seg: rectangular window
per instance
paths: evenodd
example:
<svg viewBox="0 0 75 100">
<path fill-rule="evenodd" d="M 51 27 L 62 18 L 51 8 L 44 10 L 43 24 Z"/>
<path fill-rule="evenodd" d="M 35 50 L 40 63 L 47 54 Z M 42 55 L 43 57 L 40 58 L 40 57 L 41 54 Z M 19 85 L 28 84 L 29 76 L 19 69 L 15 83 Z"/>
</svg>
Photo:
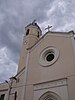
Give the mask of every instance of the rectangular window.
<svg viewBox="0 0 75 100">
<path fill-rule="evenodd" d="M 5 94 L 1 94 L 0 96 L 0 100 L 4 100 Z"/>
</svg>

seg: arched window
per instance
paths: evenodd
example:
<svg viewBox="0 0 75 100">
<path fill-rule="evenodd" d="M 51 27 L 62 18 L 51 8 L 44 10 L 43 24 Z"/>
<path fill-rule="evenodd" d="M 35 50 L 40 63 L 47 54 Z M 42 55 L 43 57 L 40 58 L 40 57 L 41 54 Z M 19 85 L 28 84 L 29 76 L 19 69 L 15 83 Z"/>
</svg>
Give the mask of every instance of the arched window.
<svg viewBox="0 0 75 100">
<path fill-rule="evenodd" d="M 14 100 L 17 100 L 17 91 L 15 91 L 14 98 Z"/>
<path fill-rule="evenodd" d="M 28 29 L 27 28 L 26 35 L 28 35 L 30 30 Z"/>
<path fill-rule="evenodd" d="M 60 98 L 61 97 L 56 94 L 56 93 L 49 91 L 45 93 L 37 100 L 63 100 Z"/>
<path fill-rule="evenodd" d="M 39 31 L 37 37 L 39 38 Z"/>
<path fill-rule="evenodd" d="M 0 100 L 4 100 L 5 94 L 1 94 L 0 96 Z"/>
</svg>

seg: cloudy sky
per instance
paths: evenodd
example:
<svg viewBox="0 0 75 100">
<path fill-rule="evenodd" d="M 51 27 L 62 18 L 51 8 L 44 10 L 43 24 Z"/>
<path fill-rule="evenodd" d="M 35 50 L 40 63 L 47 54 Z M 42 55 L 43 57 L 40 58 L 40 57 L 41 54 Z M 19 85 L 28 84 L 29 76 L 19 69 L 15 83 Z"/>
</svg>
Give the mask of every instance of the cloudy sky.
<svg viewBox="0 0 75 100">
<path fill-rule="evenodd" d="M 43 31 L 44 32 L 45 32 L 44 30 L 48 25 L 52 25 L 52 31 L 67 31 L 74 30 L 75 32 L 75 0 L 0 0 L 0 82 L 4 82 L 5 79 L 7 79 L 12 76 L 16 74 L 18 65 L 20 51 L 21 49 L 22 41 L 24 33 L 24 27 L 35 19 L 36 19 Z"/>
</svg>

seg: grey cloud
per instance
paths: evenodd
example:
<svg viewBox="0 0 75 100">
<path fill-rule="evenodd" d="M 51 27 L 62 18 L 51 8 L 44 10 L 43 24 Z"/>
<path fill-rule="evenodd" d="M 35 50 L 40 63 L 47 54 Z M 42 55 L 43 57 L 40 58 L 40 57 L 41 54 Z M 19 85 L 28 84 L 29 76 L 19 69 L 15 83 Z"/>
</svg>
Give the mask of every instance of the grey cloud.
<svg viewBox="0 0 75 100">
<path fill-rule="evenodd" d="M 71 26 L 72 27 L 70 28 L 75 30 L 75 26 L 74 22 L 75 18 L 75 9 L 74 11 L 75 1 L 73 0 L 0 0 L 0 49 L 5 47 L 9 50 L 8 51 L 7 57 L 10 58 L 12 63 L 16 63 L 18 64 L 18 61 L 21 48 L 22 42 L 24 31 L 24 27 L 35 19 L 36 19 L 43 29 L 45 28 L 45 25 L 42 23 L 46 23 L 46 27 L 47 25 L 48 24 L 53 25 L 53 30 L 61 30 L 65 31 L 70 29 L 69 27 Z M 10 62 L 9 58 L 7 62 L 4 62 L 2 66 L 6 66 L 5 68 L 7 69 L 7 67 L 6 65 L 8 65 L 8 70 L 9 68 Z M 3 80 L 5 78 L 2 78 L 2 74 L 4 77 L 4 74 L 1 73 L 0 75 Z M 11 73 L 13 73 L 13 69 L 12 69 Z M 9 76 L 9 74 L 5 74 L 8 76 Z M 4 67 L 3 68 L 1 67 L 2 71 Z M 12 66 L 14 64 L 11 64 L 11 65 Z M 1 66 L 1 62 L 0 64 Z"/>
<path fill-rule="evenodd" d="M 9 49 L 6 47 L 4 47 L 0 49 L 0 82 L 5 81 L 3 80 L 7 79 L 12 76 L 16 74 L 17 69 L 17 65 L 11 58 L 10 60 L 11 53 Z"/>
<path fill-rule="evenodd" d="M 19 55 L 21 47 L 22 41 L 22 37 L 24 33 L 24 29 L 25 25 L 34 20 L 35 19 L 39 21 L 39 22 L 43 22 L 41 21 L 46 20 L 46 11 L 48 8 L 48 4 L 49 0 L 47 1 L 43 0 L 43 2 L 39 0 L 20 0 L 22 1 L 18 0 L 0 0 L 0 49 L 4 48 L 5 46 L 8 49 L 7 58 L 6 60 L 3 56 L 3 58 L 1 58 L 3 62 L 4 63 L 0 62 L 0 68 L 2 71 L 0 74 L 0 79 L 1 81 L 7 78 L 12 75 L 12 73 L 16 72 L 12 66 L 13 66 L 13 63 L 17 63 L 18 64 Z M 10 65 L 12 70 L 10 72 Z M 5 72 L 7 73 L 2 73 Z M 8 59 L 9 57 L 10 59 Z M 9 60 L 11 59 L 11 61 Z"/>
<path fill-rule="evenodd" d="M 75 8 L 74 10 L 75 1 L 72 1 L 68 0 L 70 1 L 66 0 L 67 1 L 63 0 L 54 0 L 49 6 L 49 10 L 48 8 L 46 15 L 47 13 L 47 20 L 45 22 L 53 26 L 53 28 L 51 29 L 55 30 L 59 31 L 57 30 L 62 31 L 68 31 L 72 29 L 73 30 L 75 30 L 75 26 L 74 22 L 75 18 Z"/>
<path fill-rule="evenodd" d="M 39 21 L 40 22 L 44 20 L 45 18 L 46 20 L 46 9 L 48 9 L 48 4 L 49 0 L 47 1 L 43 0 L 43 2 L 39 0 L 20 0 L 22 1 L 18 0 L 15 1 L 11 0 L 4 0 L 0 3 L 1 5 L 0 9 L 2 20 L 3 20 L 3 24 L 1 24 L 0 33 L 1 33 L 0 36 L 1 37 L 0 41 L 2 44 L 3 45 L 7 45 L 8 48 L 12 50 L 11 51 L 15 54 L 18 53 L 18 54 L 20 53 L 20 49 L 22 42 L 21 40 L 24 32 L 24 28 L 25 24 L 26 24 L 34 20 L 35 19 Z M 15 36 L 13 37 L 18 37 L 14 43 L 13 42 L 9 34 L 11 34 L 12 31 L 12 34 Z M 18 43 L 16 42 L 17 40 L 18 42 Z M 3 14 L 3 18 L 2 16 Z"/>
</svg>

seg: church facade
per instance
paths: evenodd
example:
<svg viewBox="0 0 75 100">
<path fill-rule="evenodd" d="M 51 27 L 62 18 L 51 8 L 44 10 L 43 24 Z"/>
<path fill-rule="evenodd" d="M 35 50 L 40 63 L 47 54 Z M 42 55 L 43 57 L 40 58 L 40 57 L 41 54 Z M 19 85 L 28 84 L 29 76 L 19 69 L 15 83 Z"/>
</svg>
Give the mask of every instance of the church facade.
<svg viewBox="0 0 75 100">
<path fill-rule="evenodd" d="M 10 78 L 10 81 L 7 81 L 6 79 L 5 83 L 0 84 L 0 100 L 75 100 L 75 50 L 74 45 L 75 40 L 74 39 L 74 35 L 73 31 L 65 32 L 56 32 L 50 31 L 48 30 L 42 37 L 42 32 L 40 28 L 37 23 L 33 22 L 25 27 L 25 35 L 24 35 L 22 47 L 20 57 L 18 68 L 18 72 L 17 72 L 16 76 Z"/>
</svg>

